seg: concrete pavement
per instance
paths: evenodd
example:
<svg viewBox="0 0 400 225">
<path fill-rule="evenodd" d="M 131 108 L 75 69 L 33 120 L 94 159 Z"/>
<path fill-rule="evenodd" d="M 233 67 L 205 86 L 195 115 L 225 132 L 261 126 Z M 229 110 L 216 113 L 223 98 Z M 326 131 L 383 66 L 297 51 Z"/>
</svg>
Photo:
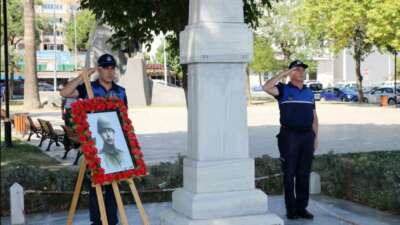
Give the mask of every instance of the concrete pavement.
<svg viewBox="0 0 400 225">
<path fill-rule="evenodd" d="M 315 154 L 324 154 L 332 151 L 336 153 L 365 152 L 379 150 L 400 150 L 399 132 L 400 128 L 400 108 L 384 108 L 373 106 L 360 106 L 356 104 L 333 104 L 319 103 L 317 108 L 320 124 L 320 147 Z M 185 107 L 149 107 L 145 108 L 131 109 L 129 113 L 132 120 L 146 159 L 148 164 L 155 164 L 161 161 L 174 161 L 177 157 L 178 153 L 185 154 L 187 145 L 187 113 Z M 269 104 L 248 107 L 249 141 L 251 157 L 255 157 L 267 154 L 273 157 L 277 157 L 276 135 L 279 131 L 279 111 L 276 103 L 267 103 Z M 47 112 L 40 111 L 31 113 L 34 118 L 42 118 L 47 119 L 58 125 L 62 124 L 59 110 Z M 56 154 L 62 155 L 62 146 L 60 152 Z"/>
<path fill-rule="evenodd" d="M 380 211 L 343 200 L 339 200 L 324 196 L 312 196 L 309 205 L 309 209 L 315 216 L 314 220 L 306 220 L 302 219 L 296 220 L 287 220 L 285 216 L 284 200 L 282 196 L 270 196 L 268 206 L 269 210 L 284 219 L 285 225 L 366 225 L 396 225 L 400 224 L 400 217 L 385 213 Z M 38 214 L 28 215 L 27 220 L 27 225 L 65 225 L 67 217 L 67 212 L 60 212 L 58 213 Z M 145 210 L 149 218 L 151 225 L 160 225 L 159 217 L 160 213 L 171 208 L 171 203 L 167 202 L 168 203 L 158 203 L 144 204 Z M 126 207 L 129 223 L 130 224 L 142 224 L 139 217 L 139 213 L 137 209 L 133 204 Z M 78 210 L 74 221 L 74 225 L 89 225 L 89 216 L 87 210 Z M 1 225 L 10 225 L 10 218 L 6 217 L 1 219 Z"/>
</svg>

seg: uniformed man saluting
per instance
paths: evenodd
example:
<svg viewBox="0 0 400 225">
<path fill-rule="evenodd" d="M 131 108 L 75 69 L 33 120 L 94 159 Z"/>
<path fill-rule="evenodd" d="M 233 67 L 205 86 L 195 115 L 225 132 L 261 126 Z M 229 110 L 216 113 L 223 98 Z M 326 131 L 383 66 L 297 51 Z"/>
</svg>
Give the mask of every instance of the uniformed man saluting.
<svg viewBox="0 0 400 225">
<path fill-rule="evenodd" d="M 90 76 L 97 70 L 99 76 L 97 80 L 90 83 L 95 97 L 116 97 L 123 101 L 127 107 L 127 96 L 124 88 L 114 83 L 115 75 L 116 77 L 115 69 L 117 65 L 114 57 L 109 54 L 104 54 L 97 59 L 97 69 L 85 69 L 80 73 L 78 77 L 68 82 L 60 92 L 60 96 L 67 98 L 76 98 L 85 99 L 89 97 L 83 82 L 85 76 Z M 105 200 L 108 222 L 109 225 L 114 225 L 118 224 L 117 207 L 115 197 L 111 185 L 104 185 L 105 193 Z M 91 187 L 89 194 L 89 201 L 91 225 L 101 225 L 102 223 L 100 217 L 99 209 L 97 201 L 96 189 Z"/>
<path fill-rule="evenodd" d="M 303 85 L 305 72 L 308 66 L 299 60 L 296 60 L 289 64 L 289 69 L 272 78 L 265 83 L 263 87 L 264 91 L 275 97 L 279 103 L 281 128 L 277 136 L 278 140 L 278 146 L 282 163 L 282 168 L 284 175 L 284 185 L 285 201 L 288 219 L 296 219 L 300 218 L 313 219 L 313 215 L 306 210 L 309 199 L 309 184 L 311 168 L 314 151 L 318 146 L 318 120 L 315 108 L 314 96 L 312 90 Z M 280 81 L 289 76 L 290 80 L 289 84 L 280 83 Z"/>
</svg>

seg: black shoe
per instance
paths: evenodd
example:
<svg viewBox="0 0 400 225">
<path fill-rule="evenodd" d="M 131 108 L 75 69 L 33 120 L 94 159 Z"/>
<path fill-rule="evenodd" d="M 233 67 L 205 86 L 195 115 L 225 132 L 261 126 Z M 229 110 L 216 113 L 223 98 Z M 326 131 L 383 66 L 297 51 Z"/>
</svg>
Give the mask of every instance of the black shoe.
<svg viewBox="0 0 400 225">
<path fill-rule="evenodd" d="M 301 218 L 307 219 L 311 219 L 310 220 L 314 218 L 313 214 L 312 214 L 305 209 L 301 209 L 303 210 L 298 210 L 297 212 L 297 216 Z"/>
<path fill-rule="evenodd" d="M 291 220 L 299 219 L 299 215 L 298 217 L 296 210 L 287 210 L 287 212 L 286 217 Z"/>
</svg>

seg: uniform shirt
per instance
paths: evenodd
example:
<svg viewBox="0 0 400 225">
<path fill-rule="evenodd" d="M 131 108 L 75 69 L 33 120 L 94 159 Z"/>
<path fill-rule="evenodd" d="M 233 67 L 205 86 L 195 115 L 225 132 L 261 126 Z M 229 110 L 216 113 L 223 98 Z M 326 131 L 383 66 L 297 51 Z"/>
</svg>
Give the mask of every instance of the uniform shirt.
<svg viewBox="0 0 400 225">
<path fill-rule="evenodd" d="M 93 93 L 95 97 L 117 97 L 122 100 L 123 100 L 126 106 L 128 105 L 127 103 L 127 99 L 126 95 L 125 88 L 122 87 L 112 82 L 112 88 L 108 91 L 102 86 L 98 80 L 90 82 L 93 90 Z M 87 92 L 84 84 L 80 84 L 77 88 L 79 94 L 79 98 L 84 99 L 88 98 Z"/>
<path fill-rule="evenodd" d="M 109 149 L 107 150 L 103 148 L 99 155 L 101 158 L 101 164 L 102 168 L 106 169 L 106 173 L 108 173 L 110 170 L 116 172 L 114 171 L 119 171 L 124 170 L 123 165 L 123 159 L 122 154 L 119 154 L 123 151 L 114 147 L 114 149 Z"/>
<path fill-rule="evenodd" d="M 312 125 L 314 120 L 314 116 L 315 104 L 314 95 L 311 89 L 305 86 L 301 89 L 289 83 L 287 84 L 279 83 L 275 86 L 279 89 L 279 95 L 275 97 L 278 100 L 280 112 L 280 124 L 285 127 L 302 130 L 300 129 L 308 130 L 312 129 Z"/>
<path fill-rule="evenodd" d="M 119 149 L 115 146 L 104 146 L 98 155 L 100 156 L 101 160 L 101 167 L 106 170 L 105 171 L 106 174 L 112 173 L 129 170 L 134 168 L 133 162 L 130 156 L 128 151 L 124 151 L 120 149 Z"/>
</svg>

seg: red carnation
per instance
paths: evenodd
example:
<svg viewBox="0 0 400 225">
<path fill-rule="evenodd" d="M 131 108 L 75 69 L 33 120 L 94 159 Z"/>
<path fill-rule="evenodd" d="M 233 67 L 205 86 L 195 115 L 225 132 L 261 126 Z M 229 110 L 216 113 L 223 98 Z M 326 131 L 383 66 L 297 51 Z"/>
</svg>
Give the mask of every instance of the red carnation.
<svg viewBox="0 0 400 225">
<path fill-rule="evenodd" d="M 98 164 L 102 163 L 101 162 L 101 159 L 98 157 L 95 158 L 95 163 Z"/>
<path fill-rule="evenodd" d="M 99 168 L 98 171 L 100 174 L 104 174 L 105 172 L 106 171 L 102 168 Z"/>
<path fill-rule="evenodd" d="M 137 149 L 135 149 L 131 152 L 135 155 L 141 154 L 139 153 L 141 152 Z"/>
<path fill-rule="evenodd" d="M 78 125 L 76 128 L 76 131 L 80 134 L 84 132 L 85 130 L 85 128 L 81 126 Z"/>
<path fill-rule="evenodd" d="M 92 162 L 90 162 L 89 164 L 88 162 L 88 167 L 93 170 L 98 166 L 94 163 Z"/>
<path fill-rule="evenodd" d="M 79 138 L 80 143 L 83 143 L 87 141 L 86 136 L 82 135 L 80 135 Z"/>
<path fill-rule="evenodd" d="M 94 145 L 95 144 L 93 139 L 90 140 L 86 143 L 89 145 Z"/>
<path fill-rule="evenodd" d="M 128 136 L 128 138 L 132 140 L 132 139 L 136 139 L 136 135 L 132 133 L 130 133 L 126 136 Z"/>
</svg>

